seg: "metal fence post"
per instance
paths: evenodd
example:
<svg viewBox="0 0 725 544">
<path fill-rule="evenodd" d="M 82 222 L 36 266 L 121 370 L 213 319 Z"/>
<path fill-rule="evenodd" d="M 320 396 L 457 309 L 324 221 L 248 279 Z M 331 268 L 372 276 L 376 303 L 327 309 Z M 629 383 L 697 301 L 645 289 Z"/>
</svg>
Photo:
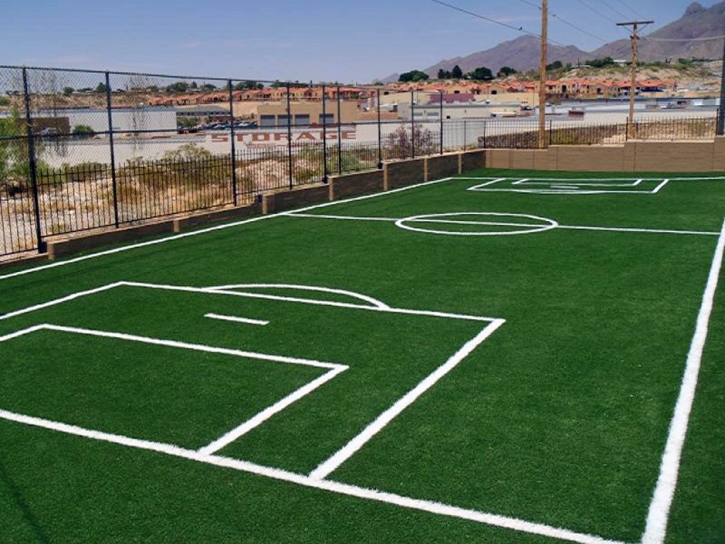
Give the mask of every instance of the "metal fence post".
<svg viewBox="0 0 725 544">
<path fill-rule="evenodd" d="M 322 128 L 323 150 L 323 182 L 326 183 L 328 182 L 328 172 L 327 149 L 327 125 L 326 96 L 326 88 L 324 84 L 322 87 Z"/>
<path fill-rule="evenodd" d="M 106 100 L 109 136 L 109 141 L 111 165 L 113 203 L 115 228 L 119 228 L 120 223 L 119 219 L 118 198 L 118 193 L 116 171 L 115 159 L 114 136 L 112 114 L 112 100 L 109 71 L 105 73 L 106 93 Z"/>
<path fill-rule="evenodd" d="M 31 116 L 31 103 L 27 73 L 27 68 L 23 67 L 22 71 L 24 94 L 25 105 L 26 127 L 28 147 L 28 154 L 29 170 L 34 208 L 35 229 L 37 241 L 37 250 L 40 254 L 46 251 L 47 245 L 43 239 L 42 234 L 37 181 L 37 169 L 35 144 L 33 132 L 33 126 Z"/>
<path fill-rule="evenodd" d="M 287 125 L 288 147 L 288 156 L 289 178 L 289 188 L 293 189 L 293 168 L 292 145 L 292 136 L 291 121 L 292 117 L 291 106 L 291 84 L 288 82 L 286 86 L 287 98 Z"/>
<path fill-rule="evenodd" d="M 440 152 L 441 156 L 443 152 L 443 145 L 444 140 L 443 133 L 444 130 L 443 117 L 444 110 L 443 105 L 443 91 L 439 91 L 440 95 Z"/>
<path fill-rule="evenodd" d="M 415 104 L 414 95 L 414 91 L 411 91 L 411 108 L 410 106 L 411 114 L 411 158 L 415 158 L 415 121 L 414 110 Z"/>
<path fill-rule="evenodd" d="M 377 168 L 382 170 L 383 166 L 382 145 L 382 138 L 381 115 L 380 93 L 380 89 L 377 89 L 377 121 L 378 143 L 378 163 Z"/>
<path fill-rule="evenodd" d="M 553 131 L 553 120 L 549 119 L 549 127 L 547 143 L 547 147 L 551 146 Z"/>
<path fill-rule="evenodd" d="M 340 85 L 337 88 L 337 140 L 338 162 L 338 175 L 342 175 L 342 128 L 341 121 L 342 123 L 341 114 L 341 98 Z"/>
<path fill-rule="evenodd" d="M 236 160 L 235 134 L 233 104 L 233 93 L 232 80 L 228 80 L 228 92 L 229 100 L 230 122 L 231 161 L 232 179 L 233 205 L 237 206 L 238 202 L 237 191 Z"/>
</svg>

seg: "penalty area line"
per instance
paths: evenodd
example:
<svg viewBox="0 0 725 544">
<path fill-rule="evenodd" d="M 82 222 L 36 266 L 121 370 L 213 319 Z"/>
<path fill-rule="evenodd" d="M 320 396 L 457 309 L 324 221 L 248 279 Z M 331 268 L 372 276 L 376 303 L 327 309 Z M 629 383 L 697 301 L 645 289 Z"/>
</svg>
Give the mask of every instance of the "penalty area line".
<svg viewBox="0 0 725 544">
<path fill-rule="evenodd" d="M 478 346 L 506 322 L 502 319 L 496 319 L 465 344 L 451 357 L 443 364 L 381 414 L 360 433 L 351 440 L 341 449 L 321 464 L 309 474 L 311 479 L 318 480 L 324 479 L 346 461 L 350 458 L 395 418 L 412 404 L 421 396 L 452 370 Z"/>
<path fill-rule="evenodd" d="M 610 540 L 594 535 L 581 533 L 515 518 L 463 508 L 423 499 L 419 499 L 334 481 L 313 479 L 308 476 L 276 468 L 264 466 L 241 460 L 215 455 L 207 455 L 172 444 L 155 442 L 127 437 L 15 413 L 0 409 L 0 419 L 71 435 L 162 454 L 223 468 L 234 470 L 332 493 L 396 506 L 412 510 L 470 521 L 492 526 L 583 544 L 627 544 L 620 541 Z"/>
</svg>

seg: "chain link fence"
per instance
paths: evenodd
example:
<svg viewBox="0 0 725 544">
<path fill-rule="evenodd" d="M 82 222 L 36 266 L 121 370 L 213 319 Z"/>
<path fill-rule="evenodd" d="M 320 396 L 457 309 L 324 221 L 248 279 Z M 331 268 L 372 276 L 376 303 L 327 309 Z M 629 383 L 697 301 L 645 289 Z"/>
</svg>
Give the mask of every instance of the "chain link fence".
<svg viewBox="0 0 725 544">
<path fill-rule="evenodd" d="M 329 176 L 383 167 L 383 162 L 474 148 L 536 148 L 539 122 L 532 117 L 455 119 L 446 113 L 442 92 L 433 107 L 421 105 L 421 92 L 392 97 L 379 87 L 354 87 L 109 72 L 0 66 L 0 258 L 32 251 L 43 252 L 48 238 L 86 231 L 111 229 L 164 217 L 251 203 L 267 192 L 327 181 Z M 548 145 L 585 145 L 622 143 L 627 140 L 626 119 L 589 121 L 552 118 L 547 125 Z M 678 116 L 635 119 L 636 139 L 712 139 L 715 134 L 716 115 L 693 118 Z"/>
</svg>

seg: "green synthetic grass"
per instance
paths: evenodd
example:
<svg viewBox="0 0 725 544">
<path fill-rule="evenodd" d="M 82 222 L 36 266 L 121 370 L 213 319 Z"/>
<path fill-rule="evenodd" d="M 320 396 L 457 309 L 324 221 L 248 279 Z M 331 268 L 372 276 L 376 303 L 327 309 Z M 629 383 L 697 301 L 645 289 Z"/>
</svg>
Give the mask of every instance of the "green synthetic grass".
<svg viewBox="0 0 725 544">
<path fill-rule="evenodd" d="M 516 236 L 454 236 L 402 230 L 389 221 L 354 221 L 349 217 L 398 219 L 433 214 L 505 214 L 508 221 L 522 214 L 550 219 L 563 226 L 720 232 L 725 212 L 725 180 L 670 181 L 657 195 L 554 195 L 467 191 L 483 181 L 463 178 L 309 210 L 308 214 L 343 216 L 347 219 L 278 216 L 0 281 L 0 315 L 121 280 L 197 288 L 251 283 L 308 285 L 355 291 L 398 308 L 502 318 L 506 323 L 328 478 L 332 480 L 629 542 L 641 537 L 717 238 L 713 235 L 556 229 Z M 154 453 L 33 428 L 0 419 L 0 526 L 7 542 L 41 541 L 550 542 L 554 539 L 336 494 Z M 221 451 L 222 455 L 306 475 L 474 337 L 487 323 L 192 292 L 164 291 L 123 286 L 0 321 L 0 337 L 40 322 L 349 365 L 349 369 Z M 326 370 L 49 331 L 40 331 L 0 343 L 0 409 L 141 439 L 198 449 Z M 722 284 L 718 291 L 666 542 L 716 542 L 725 538 L 723 476 L 723 378 L 718 364 L 725 356 Z M 512 226 L 427 222 L 415 226 L 449 232 L 511 231 Z M 237 325 L 204 318 L 208 311 L 270 321 L 266 327 Z M 264 293 L 364 304 L 349 297 L 276 288 Z M 471 177 L 554 177 L 540 173 L 485 170 L 465 175 Z M 628 174 L 570 174 L 556 177 L 621 178 Z M 448 220 L 488 220 L 499 216 L 449 215 Z"/>
</svg>

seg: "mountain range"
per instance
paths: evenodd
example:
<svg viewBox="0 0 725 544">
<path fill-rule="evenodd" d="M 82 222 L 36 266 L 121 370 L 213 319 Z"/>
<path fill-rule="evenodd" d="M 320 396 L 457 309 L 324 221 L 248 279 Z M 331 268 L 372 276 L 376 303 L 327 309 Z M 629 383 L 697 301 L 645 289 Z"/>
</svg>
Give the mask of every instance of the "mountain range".
<svg viewBox="0 0 725 544">
<path fill-rule="evenodd" d="M 639 60 L 646 62 L 671 59 L 690 58 L 719 59 L 723 57 L 723 39 L 702 39 L 725 34 L 725 0 L 706 9 L 697 2 L 692 3 L 681 18 L 650 34 L 640 31 Z M 457 64 L 464 73 L 474 70 L 479 67 L 488 67 L 495 73 L 504 65 L 520 71 L 538 70 L 540 61 L 540 39 L 527 35 L 500 44 L 490 49 L 465 56 L 443 60 L 423 70 L 432 77 L 436 77 L 440 69 L 451 71 Z M 571 45 L 564 47 L 548 43 L 547 50 L 548 62 L 560 61 L 564 64 L 570 63 L 575 65 L 586 60 L 609 57 L 616 59 L 630 59 L 630 39 L 623 39 L 608 43 L 593 51 L 587 52 Z M 399 76 L 395 75 L 385 79 L 395 81 Z"/>
</svg>

